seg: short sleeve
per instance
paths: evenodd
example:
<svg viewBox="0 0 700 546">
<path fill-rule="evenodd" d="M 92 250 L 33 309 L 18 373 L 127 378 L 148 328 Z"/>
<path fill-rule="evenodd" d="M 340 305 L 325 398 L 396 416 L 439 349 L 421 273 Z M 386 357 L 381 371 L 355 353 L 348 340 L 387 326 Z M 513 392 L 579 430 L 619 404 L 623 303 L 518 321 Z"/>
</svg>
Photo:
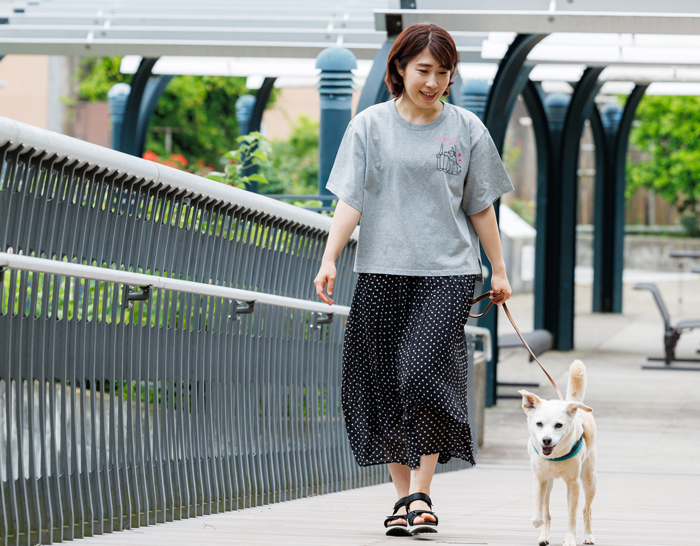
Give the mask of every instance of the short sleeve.
<svg viewBox="0 0 700 546">
<path fill-rule="evenodd" d="M 366 164 L 365 153 L 365 144 L 363 136 L 351 121 L 347 128 L 338 150 L 330 176 L 326 184 L 326 188 L 339 198 L 360 212 L 362 212 L 364 192 Z"/>
<path fill-rule="evenodd" d="M 462 207 L 467 216 L 481 212 L 491 205 L 494 201 L 504 194 L 514 190 L 496 147 L 487 130 L 484 131 L 471 149 L 462 202 Z"/>
</svg>

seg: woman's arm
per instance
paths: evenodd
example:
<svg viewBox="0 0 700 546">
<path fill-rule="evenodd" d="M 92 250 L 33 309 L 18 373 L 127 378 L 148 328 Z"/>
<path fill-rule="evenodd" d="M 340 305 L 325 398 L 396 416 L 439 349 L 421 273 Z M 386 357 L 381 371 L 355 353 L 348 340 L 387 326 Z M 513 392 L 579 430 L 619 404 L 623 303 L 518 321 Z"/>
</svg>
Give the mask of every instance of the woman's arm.
<svg viewBox="0 0 700 546">
<path fill-rule="evenodd" d="M 512 291 L 508 281 L 503 257 L 498 225 L 493 204 L 484 210 L 469 217 L 479 238 L 493 269 L 491 280 L 491 288 L 494 293 L 502 292 L 504 296 L 502 300 L 499 301 L 498 305 L 508 300 L 512 294 Z"/>
<path fill-rule="evenodd" d="M 336 276 L 335 262 L 352 234 L 360 219 L 362 213 L 342 200 L 338 200 L 326 244 L 321 266 L 314 282 L 318 297 L 331 306 L 335 302 L 324 293 L 324 288 L 328 283 L 328 295 L 332 295 Z"/>
</svg>

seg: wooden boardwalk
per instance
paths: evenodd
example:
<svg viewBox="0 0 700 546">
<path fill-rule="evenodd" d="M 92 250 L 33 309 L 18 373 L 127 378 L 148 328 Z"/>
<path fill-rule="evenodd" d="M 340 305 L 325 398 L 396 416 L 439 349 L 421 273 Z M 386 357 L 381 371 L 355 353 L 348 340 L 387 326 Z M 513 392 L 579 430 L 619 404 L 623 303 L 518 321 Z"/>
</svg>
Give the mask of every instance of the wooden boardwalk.
<svg viewBox="0 0 700 546">
<path fill-rule="evenodd" d="M 570 353 L 548 353 L 542 361 L 565 388 L 567 368 L 573 358 L 583 358 L 588 370 L 587 404 L 594 408 L 599 432 L 598 493 L 593 504 L 593 531 L 599 546 L 700 546 L 700 372 L 640 370 L 647 354 L 661 353 L 662 324 L 648 294 L 635 292 L 625 285 L 625 315 L 611 316 L 592 315 L 587 308 L 591 289 L 577 288 L 577 350 Z M 497 406 L 487 412 L 486 439 L 475 468 L 435 476 L 431 493 L 440 521 L 439 534 L 413 537 L 385 537 L 381 522 L 396 498 L 393 484 L 387 484 L 116 533 L 82 540 L 79 544 L 111 546 L 260 545 L 363 545 L 422 543 L 503 546 L 536 545 L 539 532 L 530 525 L 532 506 L 531 478 L 525 446 L 528 437 L 519 400 L 500 400 Z M 541 381 L 542 388 L 534 390 L 545 397 L 554 396 L 536 367 L 528 364 L 524 352 L 515 349 L 503 354 L 498 376 L 505 381 Z M 685 282 L 683 308 L 670 302 L 677 297 L 677 282 L 661 286 L 674 320 L 700 314 L 700 281 Z M 551 544 L 562 544 L 566 527 L 565 485 L 556 481 L 551 502 L 552 521 Z M 527 329 L 532 301 L 522 296 L 510 305 L 523 329 Z M 700 345 L 700 331 L 684 335 L 679 346 L 679 355 L 692 356 Z M 582 520 L 579 514 L 578 544 L 582 544 Z"/>
</svg>

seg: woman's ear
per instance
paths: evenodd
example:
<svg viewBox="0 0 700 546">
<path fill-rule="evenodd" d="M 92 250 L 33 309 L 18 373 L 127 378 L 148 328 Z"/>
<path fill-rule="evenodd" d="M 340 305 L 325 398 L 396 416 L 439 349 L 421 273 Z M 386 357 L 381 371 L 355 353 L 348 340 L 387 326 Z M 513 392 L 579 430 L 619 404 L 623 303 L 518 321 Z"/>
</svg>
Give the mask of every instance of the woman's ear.
<svg viewBox="0 0 700 546">
<path fill-rule="evenodd" d="M 395 59 L 394 62 L 396 68 L 399 75 L 403 78 L 404 76 L 404 72 L 400 67 L 397 59 Z"/>
</svg>

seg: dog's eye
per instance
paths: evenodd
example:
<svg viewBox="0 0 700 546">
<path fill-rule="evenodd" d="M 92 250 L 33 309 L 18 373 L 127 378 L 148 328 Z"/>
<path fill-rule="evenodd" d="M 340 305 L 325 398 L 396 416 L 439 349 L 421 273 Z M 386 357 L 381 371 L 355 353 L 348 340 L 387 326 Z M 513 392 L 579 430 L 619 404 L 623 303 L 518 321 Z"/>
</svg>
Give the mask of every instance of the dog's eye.
<svg viewBox="0 0 700 546">
<path fill-rule="evenodd" d="M 563 425 L 561 423 L 557 423 L 556 425 L 555 423 L 555 428 L 557 429 L 562 428 Z"/>
<path fill-rule="evenodd" d="M 537 422 L 536 425 L 537 427 L 542 428 L 543 426 L 542 422 Z"/>
</svg>

